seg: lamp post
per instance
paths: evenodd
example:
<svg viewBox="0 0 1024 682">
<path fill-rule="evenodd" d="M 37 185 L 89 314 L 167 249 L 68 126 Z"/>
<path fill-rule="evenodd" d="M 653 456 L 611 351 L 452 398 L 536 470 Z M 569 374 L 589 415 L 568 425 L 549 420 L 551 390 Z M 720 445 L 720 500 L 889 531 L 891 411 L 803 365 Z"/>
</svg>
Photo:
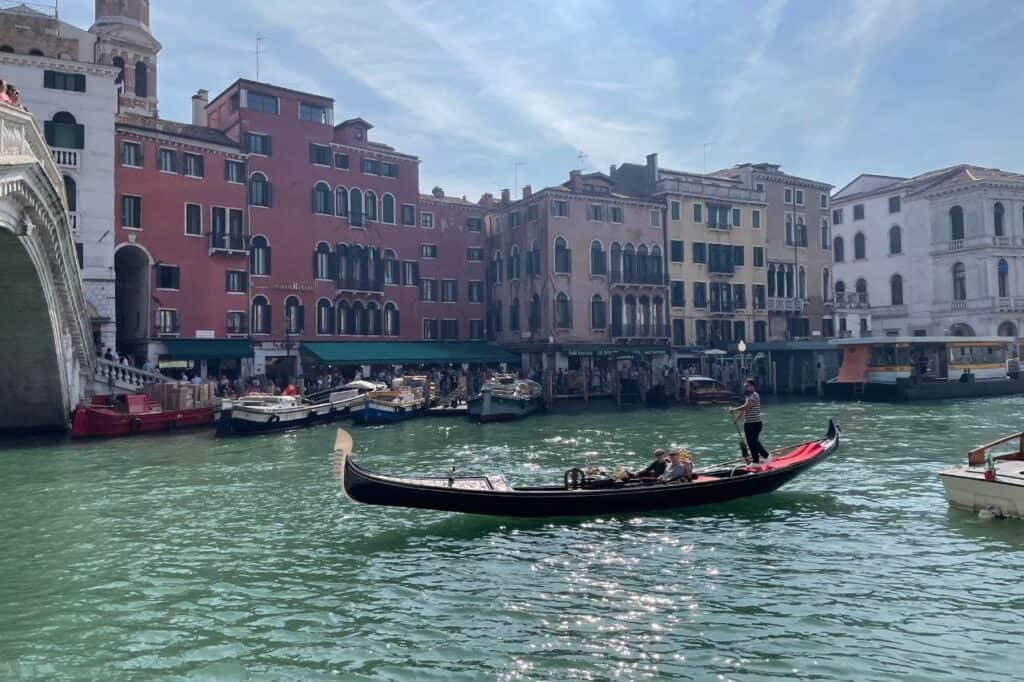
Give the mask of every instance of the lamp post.
<svg viewBox="0 0 1024 682">
<path fill-rule="evenodd" d="M 740 354 L 741 370 L 745 375 L 747 367 L 746 360 L 746 356 L 747 346 L 744 340 L 741 339 L 738 344 L 737 349 Z"/>
</svg>

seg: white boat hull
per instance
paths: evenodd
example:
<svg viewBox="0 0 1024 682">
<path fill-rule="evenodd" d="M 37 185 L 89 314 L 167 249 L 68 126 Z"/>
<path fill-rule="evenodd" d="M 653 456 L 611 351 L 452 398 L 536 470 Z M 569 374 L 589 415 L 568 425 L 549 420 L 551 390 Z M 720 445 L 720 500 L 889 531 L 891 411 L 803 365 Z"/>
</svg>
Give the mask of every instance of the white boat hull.
<svg viewBox="0 0 1024 682">
<path fill-rule="evenodd" d="M 940 472 L 940 479 L 943 483 L 948 501 L 953 506 L 976 511 L 987 509 L 998 509 L 1005 517 L 1024 518 L 1024 462 L 1018 460 L 996 461 L 996 476 L 994 481 L 985 480 L 983 467 L 960 466 Z"/>
</svg>

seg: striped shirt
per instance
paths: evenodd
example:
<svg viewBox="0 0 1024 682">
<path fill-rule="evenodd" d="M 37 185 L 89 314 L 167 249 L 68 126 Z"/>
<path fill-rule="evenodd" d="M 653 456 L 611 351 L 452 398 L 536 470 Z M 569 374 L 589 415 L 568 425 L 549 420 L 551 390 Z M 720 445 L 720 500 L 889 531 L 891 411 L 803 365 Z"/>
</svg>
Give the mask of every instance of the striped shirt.
<svg viewBox="0 0 1024 682">
<path fill-rule="evenodd" d="M 760 422 L 762 421 L 761 409 L 761 400 L 759 395 L 756 391 L 748 395 L 744 410 L 745 420 L 744 418 L 745 423 Z"/>
</svg>

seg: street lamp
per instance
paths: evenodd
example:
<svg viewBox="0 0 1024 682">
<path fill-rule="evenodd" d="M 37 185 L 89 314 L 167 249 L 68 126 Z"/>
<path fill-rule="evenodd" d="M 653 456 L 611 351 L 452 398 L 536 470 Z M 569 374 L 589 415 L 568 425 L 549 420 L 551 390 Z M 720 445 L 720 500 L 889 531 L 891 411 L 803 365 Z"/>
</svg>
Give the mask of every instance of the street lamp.
<svg viewBox="0 0 1024 682">
<path fill-rule="evenodd" d="M 744 340 L 741 339 L 737 346 L 738 351 L 740 354 L 741 365 L 741 369 L 745 374 L 746 370 L 746 360 L 745 355 L 747 350 L 747 346 Z"/>
</svg>

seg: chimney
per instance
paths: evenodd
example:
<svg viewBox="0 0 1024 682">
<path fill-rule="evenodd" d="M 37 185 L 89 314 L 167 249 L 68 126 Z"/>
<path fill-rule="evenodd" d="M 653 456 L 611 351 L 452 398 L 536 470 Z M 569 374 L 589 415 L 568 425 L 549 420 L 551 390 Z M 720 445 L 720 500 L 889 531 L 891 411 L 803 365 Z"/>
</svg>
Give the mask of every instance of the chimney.
<svg viewBox="0 0 1024 682">
<path fill-rule="evenodd" d="M 657 153 L 653 153 L 646 156 L 646 169 L 647 181 L 652 188 L 657 185 L 658 177 L 658 157 Z"/>
<path fill-rule="evenodd" d="M 615 173 L 617 169 L 617 167 L 615 164 L 611 164 L 609 168 L 609 177 L 614 176 Z"/>
<path fill-rule="evenodd" d="M 532 186 L 528 184 L 522 187 L 522 199 L 529 199 L 532 195 Z"/>
<path fill-rule="evenodd" d="M 504 205 L 510 203 L 510 189 L 503 189 L 501 193 L 501 201 Z"/>
<path fill-rule="evenodd" d="M 488 209 L 492 208 L 494 204 L 494 198 L 492 194 L 488 192 L 481 195 L 481 197 L 478 203 L 485 208 Z"/>
<path fill-rule="evenodd" d="M 192 124 L 197 126 L 208 127 L 208 122 L 206 108 L 207 107 L 209 94 L 207 89 L 199 89 L 192 97 Z"/>
<path fill-rule="evenodd" d="M 445 194 L 443 189 L 439 186 L 435 186 L 432 190 L 432 195 L 436 198 L 444 198 Z"/>
<path fill-rule="evenodd" d="M 582 191 L 581 170 L 572 170 L 570 173 L 570 189 L 575 192 Z"/>
</svg>

